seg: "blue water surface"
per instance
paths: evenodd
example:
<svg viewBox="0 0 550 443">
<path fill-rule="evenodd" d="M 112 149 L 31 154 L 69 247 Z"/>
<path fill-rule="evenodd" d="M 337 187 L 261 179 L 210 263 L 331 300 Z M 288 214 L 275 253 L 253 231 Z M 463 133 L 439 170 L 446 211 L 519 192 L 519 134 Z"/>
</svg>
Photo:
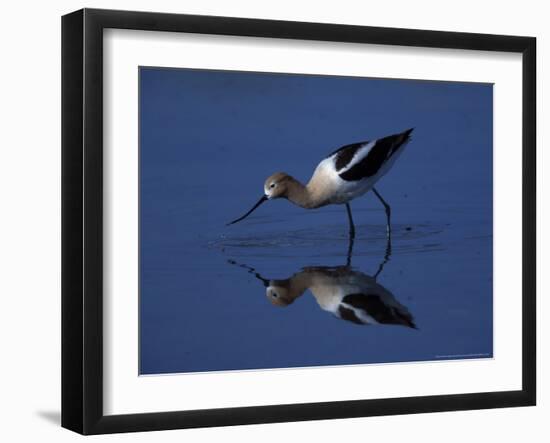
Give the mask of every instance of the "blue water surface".
<svg viewBox="0 0 550 443">
<path fill-rule="evenodd" d="M 140 373 L 151 374 L 436 360 L 459 358 L 491 358 L 493 350 L 492 245 L 492 85 L 484 84 L 153 68 L 141 67 L 140 80 Z M 392 207 L 393 235 L 388 246 L 383 207 L 371 192 L 351 203 L 358 233 L 349 258 L 347 215 L 342 205 L 306 211 L 283 200 L 267 202 L 244 221 L 226 228 L 225 223 L 245 213 L 262 195 L 265 177 L 282 170 L 306 183 L 319 160 L 342 145 L 393 134 L 414 126 L 413 138 L 390 172 L 376 186 Z M 353 271 L 383 287 L 413 317 L 416 328 L 393 324 L 364 325 L 341 319 L 322 308 L 309 289 L 287 307 L 272 303 L 266 295 L 266 284 L 287 279 L 311 268 L 331 269 L 345 277 L 348 263 Z"/>
</svg>

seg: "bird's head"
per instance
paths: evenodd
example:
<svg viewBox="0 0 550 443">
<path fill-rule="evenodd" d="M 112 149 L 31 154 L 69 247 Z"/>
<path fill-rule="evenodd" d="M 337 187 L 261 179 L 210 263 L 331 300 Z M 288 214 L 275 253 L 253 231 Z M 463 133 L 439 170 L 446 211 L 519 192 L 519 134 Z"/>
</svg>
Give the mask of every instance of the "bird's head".
<svg viewBox="0 0 550 443">
<path fill-rule="evenodd" d="M 285 307 L 291 304 L 304 293 L 308 286 L 302 283 L 297 274 L 289 279 L 277 280 L 270 280 L 268 285 L 266 287 L 266 296 L 273 305 L 281 307 Z"/>
<path fill-rule="evenodd" d="M 287 174 L 283 172 L 278 172 L 273 174 L 267 178 L 264 184 L 264 193 L 268 200 L 269 199 L 283 198 L 287 196 L 288 190 L 288 185 L 291 181 L 291 177 Z"/>
<path fill-rule="evenodd" d="M 288 196 L 289 188 L 293 179 L 286 173 L 279 172 L 268 177 L 264 184 L 264 193 L 257 203 L 245 214 L 239 218 L 226 224 L 231 225 L 244 219 L 254 211 L 262 204 L 266 201 L 273 199 L 280 198 Z"/>
<path fill-rule="evenodd" d="M 301 271 L 286 279 L 269 280 L 268 284 L 266 284 L 266 296 L 271 303 L 276 306 L 285 307 L 291 304 L 309 288 L 311 284 L 311 276 L 306 272 Z"/>
<path fill-rule="evenodd" d="M 293 302 L 294 298 L 290 296 L 289 292 L 289 288 L 282 285 L 277 285 L 273 284 L 266 288 L 266 297 L 273 305 L 283 307 L 287 306 Z"/>
</svg>

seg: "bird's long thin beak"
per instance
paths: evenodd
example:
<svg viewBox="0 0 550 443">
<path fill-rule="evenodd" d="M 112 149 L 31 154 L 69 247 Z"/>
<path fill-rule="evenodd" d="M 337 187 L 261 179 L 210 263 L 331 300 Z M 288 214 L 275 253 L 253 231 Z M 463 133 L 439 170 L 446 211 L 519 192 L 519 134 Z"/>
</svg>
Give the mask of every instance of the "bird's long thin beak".
<svg viewBox="0 0 550 443">
<path fill-rule="evenodd" d="M 245 214 L 239 218 L 236 219 L 226 224 L 226 226 L 228 226 L 236 223 L 242 220 L 248 216 L 249 215 L 263 203 L 269 199 L 266 195 L 263 195 L 259 201 Z"/>
</svg>

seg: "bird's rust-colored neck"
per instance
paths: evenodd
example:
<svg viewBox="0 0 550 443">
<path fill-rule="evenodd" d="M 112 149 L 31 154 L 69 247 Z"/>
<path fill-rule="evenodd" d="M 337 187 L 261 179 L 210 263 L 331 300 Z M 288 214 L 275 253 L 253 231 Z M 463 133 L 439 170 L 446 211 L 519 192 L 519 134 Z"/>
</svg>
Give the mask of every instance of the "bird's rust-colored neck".
<svg viewBox="0 0 550 443">
<path fill-rule="evenodd" d="M 292 177 L 289 177 L 287 185 L 287 189 L 286 196 L 288 200 L 297 205 L 303 208 L 308 209 L 317 208 L 323 204 L 314 191 L 316 191 L 309 184 L 306 186 L 297 180 Z"/>
<path fill-rule="evenodd" d="M 280 280 L 270 280 L 270 286 L 276 286 L 284 288 L 286 290 L 286 294 L 284 300 L 280 300 L 286 305 L 291 304 L 296 299 L 302 295 L 308 289 L 311 284 L 311 277 L 307 274 L 302 271 L 295 274 L 288 279 Z"/>
</svg>

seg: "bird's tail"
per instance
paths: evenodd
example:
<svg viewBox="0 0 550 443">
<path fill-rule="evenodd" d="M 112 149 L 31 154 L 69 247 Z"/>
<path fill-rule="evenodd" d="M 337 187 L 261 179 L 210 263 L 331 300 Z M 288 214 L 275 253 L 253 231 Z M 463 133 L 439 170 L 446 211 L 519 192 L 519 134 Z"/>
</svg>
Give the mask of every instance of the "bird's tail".
<svg viewBox="0 0 550 443">
<path fill-rule="evenodd" d="M 411 134 L 415 128 L 414 127 L 406 130 L 400 134 L 403 138 L 403 141 L 407 141 L 410 140 L 411 136 Z"/>
</svg>

